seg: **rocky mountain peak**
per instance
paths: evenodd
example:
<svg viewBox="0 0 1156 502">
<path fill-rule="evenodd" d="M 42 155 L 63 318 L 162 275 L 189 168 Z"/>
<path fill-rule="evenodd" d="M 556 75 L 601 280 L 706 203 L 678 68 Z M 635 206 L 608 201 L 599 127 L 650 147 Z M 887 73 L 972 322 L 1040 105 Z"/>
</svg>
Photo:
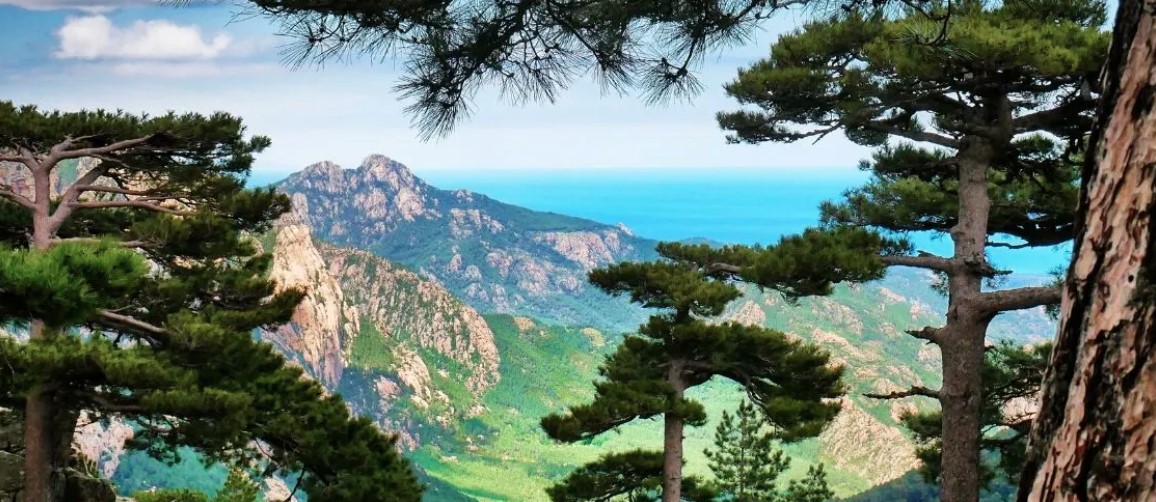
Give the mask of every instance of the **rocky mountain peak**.
<svg viewBox="0 0 1156 502">
<path fill-rule="evenodd" d="M 418 178 L 403 164 L 380 154 L 371 154 L 364 159 L 357 171 L 373 180 L 386 182 L 395 191 L 403 191 L 407 189 L 414 189 L 418 184 L 425 184 Z"/>
</svg>

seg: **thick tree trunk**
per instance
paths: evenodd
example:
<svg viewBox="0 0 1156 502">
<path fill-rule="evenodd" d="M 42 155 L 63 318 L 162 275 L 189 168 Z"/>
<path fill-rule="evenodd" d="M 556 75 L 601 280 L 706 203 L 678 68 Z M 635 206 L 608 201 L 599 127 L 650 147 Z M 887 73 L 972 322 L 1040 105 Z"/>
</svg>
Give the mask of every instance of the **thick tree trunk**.
<svg viewBox="0 0 1156 502">
<path fill-rule="evenodd" d="M 664 468 L 662 502 L 681 502 L 681 495 L 683 450 L 684 419 L 680 414 L 668 412 L 664 417 Z M 680 361 L 672 361 L 668 371 L 667 379 L 674 390 L 671 401 L 676 402 L 682 399 L 686 386 L 682 373 L 684 368 Z"/>
<path fill-rule="evenodd" d="M 1103 103 L 1085 167 L 1075 249 L 1062 304 L 1061 326 L 1043 389 L 1041 410 L 1034 427 L 1019 497 L 1021 501 L 1156 501 L 1156 246 L 1156 116 L 1153 107 L 1156 96 L 1156 19 L 1151 1 L 1123 0 L 1120 4 L 1104 81 Z"/>
<path fill-rule="evenodd" d="M 58 442 L 54 439 L 55 427 L 52 392 L 48 387 L 41 385 L 30 390 L 26 398 L 24 422 L 24 502 L 54 502 L 60 499 L 64 484 L 53 477 L 65 466 L 57 465 L 62 456 L 55 446 Z M 46 250 L 52 245 L 49 219 L 51 188 L 48 168 L 33 171 L 33 180 L 36 208 L 33 212 L 33 233 L 30 245 L 35 250 Z M 33 320 L 30 324 L 30 340 L 37 340 L 51 335 L 40 320 Z"/>
<path fill-rule="evenodd" d="M 959 191 L 960 211 L 958 223 L 950 230 L 954 245 L 953 269 L 949 276 L 949 302 L 946 324 L 938 335 L 943 367 L 943 386 L 940 392 L 942 411 L 942 443 L 941 500 L 945 502 L 976 502 L 981 488 L 979 475 L 982 379 L 985 335 L 990 316 L 980 311 L 981 277 L 980 271 L 986 263 L 985 256 L 988 221 L 991 203 L 987 190 L 987 176 L 990 148 L 977 142 L 962 147 L 959 157 L 960 181 Z"/>
<path fill-rule="evenodd" d="M 981 486 L 979 474 L 982 382 L 980 373 L 983 363 L 986 325 L 970 323 L 966 325 L 958 324 L 943 331 L 943 342 L 940 346 L 943 354 L 943 385 L 940 391 L 940 401 L 942 409 L 942 438 L 941 499 L 945 502 L 976 502 Z"/>
</svg>

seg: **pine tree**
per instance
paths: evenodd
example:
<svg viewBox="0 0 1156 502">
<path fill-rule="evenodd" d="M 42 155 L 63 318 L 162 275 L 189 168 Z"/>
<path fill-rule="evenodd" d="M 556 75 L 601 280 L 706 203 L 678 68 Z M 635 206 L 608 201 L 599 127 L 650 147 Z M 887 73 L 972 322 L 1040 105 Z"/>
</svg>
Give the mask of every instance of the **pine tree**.
<svg viewBox="0 0 1156 502">
<path fill-rule="evenodd" d="M 595 396 L 592 403 L 571 407 L 565 415 L 550 415 L 541 420 L 544 431 L 556 441 L 573 442 L 588 439 L 635 420 L 663 416 L 664 425 L 662 501 L 680 501 L 683 427 L 702 425 L 707 417 L 702 405 L 686 397 L 684 392 L 718 375 L 738 383 L 786 442 L 816 435 L 839 411 L 839 405 L 827 400 L 842 395 L 841 368 L 831 368 L 827 352 L 792 339 L 777 331 L 732 323 L 710 323 L 707 319 L 721 314 L 726 305 L 741 295 L 735 285 L 714 278 L 721 272 L 701 259 L 719 252 L 733 259 L 744 258 L 750 274 L 757 274 L 788 295 L 830 293 L 832 285 L 824 277 L 878 278 L 882 270 L 881 259 L 865 252 L 894 248 L 895 244 L 859 229 L 847 229 L 833 233 L 811 232 L 783 239 L 775 246 L 754 251 L 749 248 L 713 248 L 664 244 L 657 249 L 665 259 L 648 263 L 623 263 L 590 272 L 590 282 L 612 295 L 628 294 L 634 303 L 661 311 L 649 318 L 636 335 L 627 336 L 599 369 L 602 380 L 595 382 Z"/>
<path fill-rule="evenodd" d="M 248 0 L 253 12 L 281 23 L 281 32 L 296 43 L 289 57 L 297 64 L 363 55 L 370 58 L 396 57 L 406 72 L 396 89 L 412 102 L 407 109 L 426 135 L 445 133 L 470 112 L 470 99 L 485 85 L 495 85 L 514 102 L 552 101 L 577 78 L 593 73 L 608 87 L 622 93 L 637 89 L 648 102 L 694 95 L 702 88 L 695 71 L 706 56 L 747 41 L 761 22 L 780 10 L 806 4 L 830 5 L 809 0 L 713 0 L 704 2 L 591 0 L 564 3 L 553 0 L 444 0 L 436 2 L 415 2 L 407 0 L 348 0 L 321 2 L 314 0 Z M 876 9 L 889 4 L 903 4 L 921 10 L 931 3 L 926 0 L 840 0 L 836 5 L 849 9 Z"/>
<path fill-rule="evenodd" d="M 1008 341 L 1002 341 L 987 350 L 983 369 L 982 422 L 981 450 L 998 456 L 998 465 L 981 464 L 981 479 L 986 487 L 996 476 L 1015 479 L 1022 470 L 1028 434 L 1031 428 L 1035 413 L 1030 404 L 1036 400 L 1040 391 L 1040 385 L 1052 347 L 1052 343 L 1041 343 L 1028 347 L 1020 346 Z M 907 413 L 900 419 L 913 433 L 918 445 L 916 453 L 922 464 L 920 471 L 926 481 L 933 482 L 939 477 L 942 438 L 941 411 Z"/>
<path fill-rule="evenodd" d="M 223 486 L 214 499 L 214 502 L 258 502 L 264 499 L 260 492 L 260 488 L 242 469 L 232 468 Z"/>
<path fill-rule="evenodd" d="M 774 432 L 767 427 L 765 422 L 754 407 L 744 400 L 734 415 L 724 411 L 715 433 L 714 448 L 705 451 L 716 484 L 720 491 L 728 495 L 733 502 L 761 502 L 771 500 L 776 491 L 776 480 L 789 467 L 790 459 L 772 443 L 776 438 Z"/>
<path fill-rule="evenodd" d="M 396 500 L 417 500 L 420 489 L 406 462 L 394 451 L 394 439 L 378 432 L 366 419 L 352 418 L 339 396 L 330 396 L 266 344 L 253 341 L 253 330 L 287 322 L 302 294 L 296 290 L 279 291 L 266 277 L 272 256 L 260 253 L 254 238 L 289 208 L 287 198 L 270 190 L 246 190 L 242 184 L 255 155 L 270 143 L 261 135 L 246 139 L 241 121 L 225 113 L 146 116 L 100 111 L 50 112 L 0 101 L 0 154 L 6 182 L 0 193 L 0 321 L 27 325 L 28 343 L 0 337 L 8 371 L 0 373 L 0 402 L 25 411 L 25 499 L 31 502 L 60 500 L 60 469 L 68 465 L 73 429 L 81 410 L 98 419 L 115 416 L 132 421 L 141 428 L 129 445 L 172 460 L 177 446 L 192 446 L 211 460 L 248 461 L 259 455 L 252 442 L 266 445 L 270 469 L 301 473 L 304 492 L 324 500 L 371 500 L 390 491 Z"/>
<path fill-rule="evenodd" d="M 807 476 L 802 480 L 791 480 L 787 489 L 779 498 L 777 502 L 826 502 L 833 499 L 835 493 L 829 488 L 823 464 L 819 464 L 808 468 Z"/>
<path fill-rule="evenodd" d="M 1153 111 L 1153 82 L 1156 78 L 1156 15 L 1149 2 L 1125 0 L 1118 3 L 1111 48 L 1102 77 L 1103 98 L 1097 113 L 1097 122 L 1084 163 L 1074 252 L 1064 289 L 1060 328 L 1041 394 L 1041 408 L 1031 435 L 1028 456 L 1020 486 L 1019 501 L 1124 501 L 1156 499 L 1156 469 L 1152 449 L 1156 436 L 1152 417 L 1156 415 L 1156 314 L 1153 235 L 1156 151 L 1156 115 Z"/>
<path fill-rule="evenodd" d="M 637 502 L 652 502 L 660 499 L 663 474 L 663 454 L 659 451 L 633 450 L 625 452 L 605 454 L 597 460 L 575 470 L 558 483 L 548 488 L 547 492 L 552 502 L 605 502 L 614 501 Z M 689 502 L 713 502 L 718 494 L 710 487 L 691 475 L 683 479 L 682 500 Z"/>
<path fill-rule="evenodd" d="M 943 389 L 936 391 L 920 387 L 882 397 L 926 396 L 939 401 L 943 411 L 942 493 L 944 502 L 975 501 L 979 495 L 982 374 L 985 332 L 989 321 L 1000 312 L 1059 303 L 1058 287 L 1037 287 L 992 291 L 983 284 L 1004 274 L 987 261 L 988 247 L 1014 248 L 1058 245 L 1072 239 L 1078 170 L 1070 155 L 1089 131 L 1094 98 L 1089 85 L 1103 63 L 1108 37 L 1098 29 L 1106 15 L 1103 3 L 1095 0 L 1030 0 L 1000 3 L 970 1 L 950 3 L 951 19 L 941 44 L 912 44 L 912 34 L 936 32 L 941 27 L 916 14 L 894 17 L 856 13 L 812 23 L 776 41 L 769 57 L 741 71 L 725 90 L 748 109 L 718 114 L 731 142 L 790 142 L 840 131 L 857 144 L 880 148 L 862 167 L 873 174 L 869 183 L 822 207 L 825 225 L 863 227 L 889 232 L 937 232 L 949 235 L 954 245 L 953 255 L 886 256 L 888 265 L 913 266 L 945 274 L 949 304 L 946 325 L 909 331 L 913 336 L 939 346 L 943 355 Z"/>
</svg>

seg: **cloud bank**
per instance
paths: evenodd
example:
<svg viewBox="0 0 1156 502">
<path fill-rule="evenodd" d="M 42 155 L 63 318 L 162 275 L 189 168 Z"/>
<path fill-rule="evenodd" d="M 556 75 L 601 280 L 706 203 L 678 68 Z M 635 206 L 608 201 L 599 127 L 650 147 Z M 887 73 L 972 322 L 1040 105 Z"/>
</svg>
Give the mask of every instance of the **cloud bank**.
<svg viewBox="0 0 1156 502">
<path fill-rule="evenodd" d="M 232 37 L 222 33 L 211 36 L 204 35 L 199 27 L 191 25 L 181 25 L 165 20 L 137 21 L 126 27 L 118 27 L 102 14 L 84 17 L 69 18 L 56 33 L 61 45 L 55 55 L 58 59 L 78 59 L 85 60 L 108 59 L 155 60 L 203 60 L 219 58 L 234 45 Z"/>
</svg>

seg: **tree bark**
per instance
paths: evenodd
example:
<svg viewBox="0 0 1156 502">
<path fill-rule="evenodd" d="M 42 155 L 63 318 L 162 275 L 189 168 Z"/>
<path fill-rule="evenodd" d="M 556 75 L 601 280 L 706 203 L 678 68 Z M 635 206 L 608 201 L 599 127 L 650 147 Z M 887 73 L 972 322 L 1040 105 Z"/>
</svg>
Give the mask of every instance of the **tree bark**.
<svg viewBox="0 0 1156 502">
<path fill-rule="evenodd" d="M 1156 18 L 1152 1 L 1124 0 L 1119 5 L 1111 49 L 1104 76 L 1102 102 L 1085 165 L 1075 248 L 1063 297 L 1061 325 L 1043 387 L 1041 409 L 1032 432 L 1025 471 L 1020 484 L 1019 501 L 1156 501 L 1156 245 L 1156 114 L 1152 113 L 1156 90 Z"/>
<path fill-rule="evenodd" d="M 668 411 L 664 417 L 664 457 L 662 502 L 681 502 L 681 496 L 684 419 L 680 414 Z M 682 399 L 687 385 L 683 376 L 683 362 L 677 361 L 672 361 L 668 370 L 667 380 L 674 390 L 671 402 L 672 406 Z"/>
<path fill-rule="evenodd" d="M 991 149 L 979 140 L 969 139 L 959 155 L 959 221 L 950 231 L 954 245 L 953 266 L 949 276 L 949 301 L 946 324 L 939 334 L 939 345 L 942 353 L 943 383 L 940 393 L 942 412 L 942 438 L 941 501 L 946 502 L 974 502 L 978 500 L 981 485 L 979 472 L 980 454 L 982 375 L 986 329 L 991 316 L 982 309 L 981 271 L 986 264 L 985 251 L 991 202 L 987 190 L 987 175 Z"/>
<path fill-rule="evenodd" d="M 63 482 L 59 475 L 64 465 L 60 465 L 62 457 L 66 462 L 67 458 L 57 447 L 55 412 L 53 408 L 53 394 L 50 388 L 44 385 L 39 385 L 30 389 L 26 397 L 24 423 L 24 502 L 54 502 L 62 498 Z M 51 193 L 50 172 L 51 166 L 39 165 L 32 170 L 35 200 L 32 212 L 33 230 L 30 248 L 43 251 L 51 247 L 52 233 L 51 229 L 50 204 Z M 41 320 L 33 320 L 30 324 L 30 340 L 34 341 L 52 335 Z"/>
</svg>

